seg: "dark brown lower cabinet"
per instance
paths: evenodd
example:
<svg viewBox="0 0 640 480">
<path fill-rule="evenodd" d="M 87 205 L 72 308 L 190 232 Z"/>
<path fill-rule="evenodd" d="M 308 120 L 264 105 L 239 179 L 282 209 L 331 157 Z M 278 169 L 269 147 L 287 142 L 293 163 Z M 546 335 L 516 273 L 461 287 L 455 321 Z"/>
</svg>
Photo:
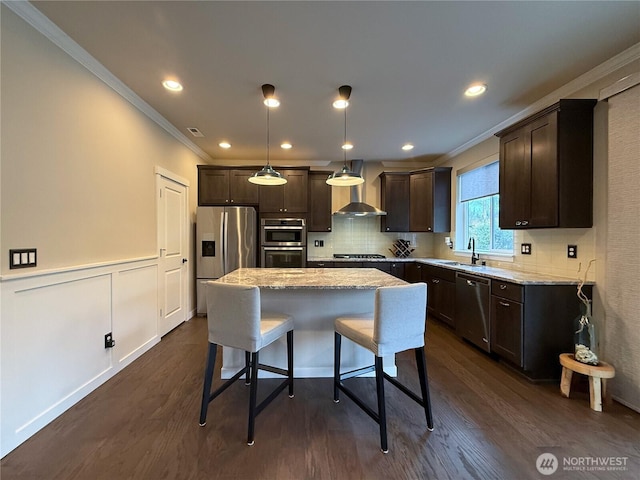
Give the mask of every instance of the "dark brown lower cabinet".
<svg viewBox="0 0 640 480">
<path fill-rule="evenodd" d="M 425 265 L 415 262 L 405 264 L 405 281 L 411 283 L 415 283 L 423 281 L 423 270 L 425 269 Z"/>
<path fill-rule="evenodd" d="M 491 350 L 502 357 L 519 367 L 523 366 L 522 352 L 523 336 L 523 304 L 507 299 L 493 295 L 491 299 L 491 317 L 492 321 L 491 336 Z"/>
<path fill-rule="evenodd" d="M 560 378 L 561 370 L 558 358 L 561 353 L 569 353 L 573 351 L 574 323 L 580 312 L 580 302 L 577 298 L 577 285 L 545 284 L 529 284 L 521 285 L 493 279 L 491 283 L 491 351 L 516 368 L 531 380 L 538 381 L 556 380 Z M 583 286 L 583 292 L 592 299 L 592 286 Z"/>
<path fill-rule="evenodd" d="M 455 280 L 455 271 L 453 270 L 424 264 L 423 269 L 426 276 L 424 280 L 427 284 L 428 291 L 427 300 L 427 311 L 433 316 L 441 320 L 450 326 L 455 328 L 455 297 L 456 293 Z"/>
</svg>

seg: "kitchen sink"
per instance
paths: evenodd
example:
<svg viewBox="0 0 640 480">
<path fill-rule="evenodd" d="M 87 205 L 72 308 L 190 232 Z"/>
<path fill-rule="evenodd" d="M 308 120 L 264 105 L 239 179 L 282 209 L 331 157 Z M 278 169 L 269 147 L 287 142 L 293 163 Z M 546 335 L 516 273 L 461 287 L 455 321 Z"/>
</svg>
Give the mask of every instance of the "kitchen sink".
<svg viewBox="0 0 640 480">
<path fill-rule="evenodd" d="M 478 264 L 464 263 L 455 261 L 443 260 L 435 260 L 439 263 L 443 265 L 459 266 L 464 267 L 481 267 L 485 265 Z"/>
</svg>

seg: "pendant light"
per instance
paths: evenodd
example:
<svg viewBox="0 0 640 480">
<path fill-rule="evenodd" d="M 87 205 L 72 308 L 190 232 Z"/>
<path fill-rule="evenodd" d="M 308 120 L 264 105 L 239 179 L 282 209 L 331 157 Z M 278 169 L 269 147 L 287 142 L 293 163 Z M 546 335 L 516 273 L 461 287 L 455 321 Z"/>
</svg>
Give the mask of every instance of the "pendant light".
<svg viewBox="0 0 640 480">
<path fill-rule="evenodd" d="M 269 115 L 270 109 L 279 106 L 279 102 L 275 96 L 275 86 L 268 84 L 263 84 L 262 89 L 267 117 L 267 151 L 266 155 L 267 159 L 267 164 L 259 171 L 251 175 L 248 180 L 250 182 L 259 185 L 269 186 L 274 185 L 282 185 L 287 183 L 287 180 L 279 173 L 272 168 L 270 164 L 270 126 Z"/>
<path fill-rule="evenodd" d="M 352 186 L 364 183 L 364 180 L 361 175 L 355 173 L 347 166 L 346 155 L 346 151 L 353 146 L 347 143 L 347 121 L 346 114 L 352 87 L 347 85 L 344 85 L 339 88 L 339 98 L 333 104 L 334 107 L 344 109 L 344 142 L 342 147 L 343 151 L 344 164 L 341 170 L 332 174 L 327 178 L 326 183 L 332 186 Z"/>
</svg>

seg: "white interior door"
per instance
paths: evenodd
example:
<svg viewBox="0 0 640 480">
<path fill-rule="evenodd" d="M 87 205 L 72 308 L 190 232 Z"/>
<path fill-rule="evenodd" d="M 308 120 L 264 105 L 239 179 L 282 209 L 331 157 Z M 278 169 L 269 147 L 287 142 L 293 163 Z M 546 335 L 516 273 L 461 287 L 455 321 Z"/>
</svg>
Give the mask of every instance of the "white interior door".
<svg viewBox="0 0 640 480">
<path fill-rule="evenodd" d="M 159 255 L 159 276 L 158 283 L 160 303 L 160 321 L 158 327 L 159 334 L 162 336 L 186 320 L 187 312 L 187 274 L 188 270 L 187 261 L 188 257 L 187 240 L 187 187 L 162 175 L 158 175 L 158 233 Z"/>
</svg>

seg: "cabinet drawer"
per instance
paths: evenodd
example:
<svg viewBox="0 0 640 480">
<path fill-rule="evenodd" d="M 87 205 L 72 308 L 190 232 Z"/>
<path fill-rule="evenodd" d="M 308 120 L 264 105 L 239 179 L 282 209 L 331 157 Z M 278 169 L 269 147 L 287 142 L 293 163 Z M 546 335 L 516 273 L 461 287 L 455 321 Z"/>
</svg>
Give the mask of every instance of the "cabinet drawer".
<svg viewBox="0 0 640 480">
<path fill-rule="evenodd" d="M 455 277 L 456 271 L 452 269 L 445 268 L 429 265 L 425 265 L 427 276 L 431 278 L 439 278 L 451 282 L 455 282 Z"/>
<path fill-rule="evenodd" d="M 524 287 L 521 285 L 511 283 L 498 280 L 492 280 L 491 289 L 492 296 L 494 295 L 505 298 L 522 303 L 524 300 Z"/>
<path fill-rule="evenodd" d="M 332 268 L 334 267 L 334 263 L 330 261 L 307 261 L 307 268 Z"/>
</svg>

